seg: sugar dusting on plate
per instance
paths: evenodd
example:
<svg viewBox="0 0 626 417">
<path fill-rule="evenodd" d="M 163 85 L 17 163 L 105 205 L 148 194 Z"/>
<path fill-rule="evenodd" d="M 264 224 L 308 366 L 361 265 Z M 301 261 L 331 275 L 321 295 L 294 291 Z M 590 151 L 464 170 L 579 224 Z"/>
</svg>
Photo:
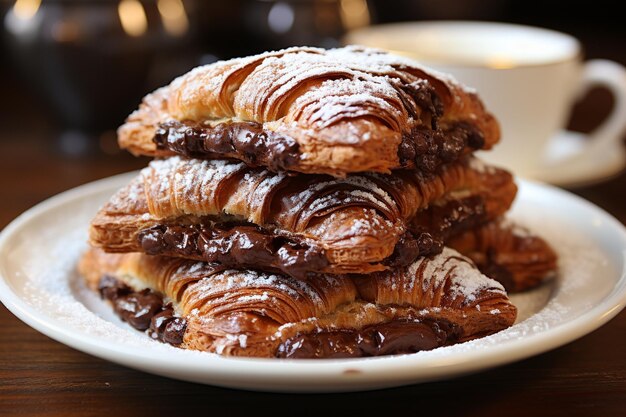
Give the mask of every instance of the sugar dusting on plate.
<svg viewBox="0 0 626 417">
<path fill-rule="evenodd" d="M 106 304 L 91 291 L 86 289 L 76 271 L 76 264 L 81 254 L 86 248 L 86 227 L 66 232 L 60 237 L 58 229 L 53 228 L 39 237 L 38 243 L 31 242 L 29 252 L 46 254 L 24 265 L 23 269 L 25 282 L 24 289 L 27 301 L 36 308 L 77 334 L 103 339 L 127 347 L 166 351 L 180 355 L 215 355 L 207 353 L 181 350 L 152 340 L 146 335 L 131 328 L 117 319 Z M 553 219 L 517 215 L 513 218 L 548 240 L 559 254 L 559 274 L 556 280 L 532 291 L 510 296 L 519 311 L 518 321 L 514 326 L 496 334 L 473 341 L 415 354 L 435 357 L 480 349 L 523 338 L 529 335 L 550 330 L 561 323 L 564 315 L 580 310 L 580 314 L 592 307 L 593 300 L 582 301 L 578 298 L 576 303 L 557 302 L 553 296 L 556 291 L 564 295 L 576 293 L 593 283 L 593 278 L 599 268 L 607 268 L 608 260 L 598 247 L 572 228 Z"/>
<path fill-rule="evenodd" d="M 48 255 L 24 265 L 24 274 L 27 280 L 23 287 L 27 295 L 26 300 L 37 309 L 45 312 L 47 316 L 58 321 L 60 325 L 77 333 L 108 340 L 129 347 L 157 349 L 179 350 L 168 345 L 153 341 L 147 336 L 120 322 L 113 314 L 106 314 L 110 308 L 92 291 L 86 288 L 76 270 L 76 265 L 81 254 L 87 247 L 87 230 L 73 230 L 61 239 L 43 235 L 41 241 L 54 244 L 47 247 Z M 101 317 L 96 311 L 105 312 Z M 35 254 L 38 249 L 32 248 Z"/>
<path fill-rule="evenodd" d="M 508 296 L 518 309 L 518 318 L 513 326 L 498 333 L 475 340 L 451 346 L 418 353 L 418 355 L 430 356 L 453 355 L 457 353 L 479 350 L 487 347 L 521 339 L 531 335 L 551 330 L 561 324 L 564 316 L 572 313 L 574 309 L 581 314 L 593 307 L 594 302 L 590 299 L 582 301 L 578 296 L 575 304 L 558 301 L 553 295 L 557 292 L 567 295 L 576 293 L 581 287 L 593 286 L 593 280 L 598 268 L 606 268 L 609 264 L 608 260 L 601 250 L 582 234 L 555 219 L 543 217 L 539 214 L 517 213 L 511 216 L 512 220 L 544 238 L 552 245 L 559 257 L 559 268 L 558 275 L 552 282 L 547 282 L 533 290 Z"/>
</svg>

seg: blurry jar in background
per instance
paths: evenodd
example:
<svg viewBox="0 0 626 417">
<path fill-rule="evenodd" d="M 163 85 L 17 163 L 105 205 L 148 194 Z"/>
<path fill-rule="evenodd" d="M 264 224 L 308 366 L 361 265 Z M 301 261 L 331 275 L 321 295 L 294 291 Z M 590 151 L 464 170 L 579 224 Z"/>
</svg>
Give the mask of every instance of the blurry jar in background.
<svg viewBox="0 0 626 417">
<path fill-rule="evenodd" d="M 189 0 L 159 0 L 144 2 L 136 0 L 105 1 L 63 0 L 51 1 L 31 0 L 16 0 L 4 17 L 4 26 L 7 44 L 16 65 L 28 84 L 50 103 L 58 116 L 63 131 L 59 144 L 65 152 L 79 154 L 94 146 L 93 136 L 99 136 L 103 131 L 115 129 L 138 104 L 142 96 L 194 66 L 198 55 L 194 47 L 193 3 Z"/>
<path fill-rule="evenodd" d="M 373 12 L 370 3 L 366 0 L 257 0 L 251 2 L 246 9 L 245 22 L 248 30 L 260 37 L 265 49 L 275 49 L 301 45 L 327 47 L 341 46 L 341 38 L 347 31 L 372 24 Z"/>
</svg>

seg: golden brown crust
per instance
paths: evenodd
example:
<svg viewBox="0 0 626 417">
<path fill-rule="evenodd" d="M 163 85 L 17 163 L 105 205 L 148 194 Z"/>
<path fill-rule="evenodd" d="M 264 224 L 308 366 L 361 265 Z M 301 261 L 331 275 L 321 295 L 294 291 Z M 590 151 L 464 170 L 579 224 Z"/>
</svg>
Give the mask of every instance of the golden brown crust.
<svg viewBox="0 0 626 417">
<path fill-rule="evenodd" d="M 496 120 L 486 110 L 475 92 L 465 89 L 449 77 L 424 68 L 413 61 L 376 50 L 352 47 L 330 50 L 311 48 L 295 48 L 217 63 L 197 68 L 178 78 L 169 85 L 147 96 L 118 132 L 120 146 L 136 154 L 155 156 L 170 156 L 174 153 L 166 149 L 158 149 L 152 140 L 160 124 L 172 120 L 207 123 L 211 126 L 247 121 L 259 123 L 263 130 L 291 138 L 299 144 L 298 160 L 288 169 L 305 173 L 324 173 L 339 176 L 355 172 L 373 171 L 387 173 L 394 168 L 409 167 L 400 157 L 403 138 L 412 137 L 416 129 L 444 131 L 460 123 L 468 126 L 480 136 L 482 142 L 466 149 L 465 153 L 477 148 L 489 149 L 498 141 L 500 132 Z M 241 153 L 226 150 L 219 153 L 221 157 L 242 158 Z"/>
<path fill-rule="evenodd" d="M 409 223 L 418 212 L 437 200 L 455 193 L 482 195 L 486 204 L 483 220 L 493 219 L 506 211 L 514 199 L 516 188 L 511 176 L 505 171 L 484 166 L 474 159 L 467 159 L 441 168 L 438 175 L 426 177 L 411 171 L 399 172 L 393 176 L 366 174 L 339 179 L 322 176 L 290 176 L 248 167 L 237 162 L 188 160 L 175 157 L 152 162 L 130 185 L 120 191 L 105 205 L 92 222 L 90 230 L 90 243 L 111 252 L 143 251 L 137 238 L 140 232 L 156 225 L 198 224 L 208 217 L 232 219 L 254 223 L 277 235 L 296 239 L 304 244 L 323 250 L 329 264 L 317 272 L 340 273 L 367 273 L 386 269 L 390 266 L 384 263 L 393 253 L 399 241 L 409 228 Z M 187 255 L 193 259 L 203 260 L 195 255 Z"/>
<path fill-rule="evenodd" d="M 298 335 L 327 331 L 359 329 L 369 325 L 427 319 L 444 320 L 460 328 L 459 341 L 464 341 L 496 332 L 512 325 L 516 317 L 516 309 L 509 301 L 501 285 L 481 274 L 470 261 L 450 249 L 431 259 L 423 258 L 406 268 L 371 275 L 364 279 L 353 279 L 349 277 L 323 275 L 309 281 L 299 281 L 286 276 L 250 271 L 216 271 L 206 264 L 173 258 L 155 257 L 138 254 L 108 254 L 92 248 L 81 261 L 80 271 L 93 289 L 97 284 L 97 277 L 110 274 L 136 287 L 148 287 L 163 293 L 174 301 L 176 309 L 188 322 L 182 347 L 237 356 L 274 357 L 281 343 Z"/>
<path fill-rule="evenodd" d="M 499 219 L 463 233 L 453 238 L 448 241 L 449 246 L 472 259 L 478 266 L 482 272 L 503 284 L 508 291 L 518 292 L 533 288 L 550 278 L 555 276 L 557 269 L 557 255 L 547 242 L 540 237 L 533 234 L 528 230 L 507 220 Z"/>
</svg>

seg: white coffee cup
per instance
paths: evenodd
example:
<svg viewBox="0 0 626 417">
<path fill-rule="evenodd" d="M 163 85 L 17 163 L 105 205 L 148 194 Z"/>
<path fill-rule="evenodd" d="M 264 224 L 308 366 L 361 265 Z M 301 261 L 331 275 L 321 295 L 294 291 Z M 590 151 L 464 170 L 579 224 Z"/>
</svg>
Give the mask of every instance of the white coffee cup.
<svg viewBox="0 0 626 417">
<path fill-rule="evenodd" d="M 430 67 L 452 74 L 463 83 L 476 89 L 490 111 L 495 114 L 502 127 L 502 141 L 491 151 L 482 153 L 483 159 L 507 167 L 522 176 L 558 183 L 566 183 L 572 180 L 584 181 L 583 176 L 592 177 L 607 168 L 607 163 L 623 166 L 626 162 L 626 155 L 619 141 L 626 128 L 626 69 L 615 62 L 603 60 L 582 61 L 581 45 L 574 37 L 547 29 L 501 23 L 453 21 L 429 21 L 374 26 L 348 33 L 345 42 L 381 48 L 409 56 Z M 573 103 L 592 87 L 599 85 L 606 86 L 613 94 L 615 99 L 613 111 L 598 128 L 589 134 L 591 140 L 579 140 L 581 136 L 563 130 Z"/>
</svg>

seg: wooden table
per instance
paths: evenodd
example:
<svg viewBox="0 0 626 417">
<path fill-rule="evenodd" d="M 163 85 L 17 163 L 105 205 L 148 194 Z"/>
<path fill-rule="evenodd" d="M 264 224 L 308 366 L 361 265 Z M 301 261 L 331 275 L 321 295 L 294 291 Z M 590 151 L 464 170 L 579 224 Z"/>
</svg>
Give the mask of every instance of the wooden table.
<svg viewBox="0 0 626 417">
<path fill-rule="evenodd" d="M 0 415 L 74 416 L 109 415 L 116 417 L 150 415 L 182 415 L 186 412 L 200 412 L 216 416 L 261 414 L 322 415 L 329 412 L 351 415 L 362 410 L 386 416 L 396 412 L 413 416 L 467 415 L 471 416 L 598 415 L 617 416 L 626 413 L 626 312 L 622 314 L 600 329 L 564 347 L 514 364 L 459 379 L 366 393 L 323 395 L 280 395 L 238 391 L 175 381 L 122 367 L 71 349 L 44 336 L 22 323 L 0 305 Z M 18 141 L 0 141 L 0 175 L 3 193 L 0 214 L 0 228 L 4 226 L 25 209 L 54 194 L 89 181 L 144 166 L 147 161 L 122 154 L 73 158 L 61 155 L 50 142 L 29 138 Z M 602 184 L 574 190 L 580 195 L 599 205 L 626 224 L 626 174 Z"/>
</svg>

